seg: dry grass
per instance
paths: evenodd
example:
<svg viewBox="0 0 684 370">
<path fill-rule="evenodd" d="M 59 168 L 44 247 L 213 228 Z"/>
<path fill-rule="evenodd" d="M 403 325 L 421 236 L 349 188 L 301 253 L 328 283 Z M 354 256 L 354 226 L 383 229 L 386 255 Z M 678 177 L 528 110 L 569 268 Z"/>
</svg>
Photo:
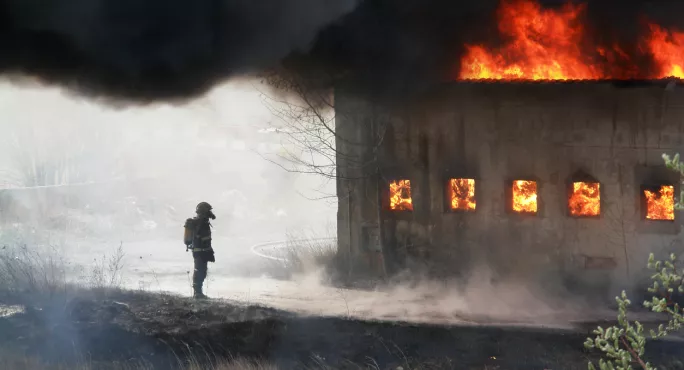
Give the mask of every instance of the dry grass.
<svg viewBox="0 0 684 370">
<path fill-rule="evenodd" d="M 111 254 L 106 254 L 94 260 L 94 262 L 81 278 L 88 288 L 95 289 L 119 289 L 123 287 L 123 278 L 122 273 L 124 266 L 125 254 L 121 243 L 118 248 Z"/>
<path fill-rule="evenodd" d="M 283 249 L 279 251 L 278 256 L 281 260 L 269 260 L 268 270 L 271 275 L 278 278 L 290 279 L 296 276 L 315 274 L 320 274 L 323 276 L 329 276 L 333 274 L 336 267 L 337 259 L 337 239 L 332 237 L 319 236 L 312 233 L 298 233 L 288 232 L 286 242 Z"/>
<path fill-rule="evenodd" d="M 68 300 L 72 297 L 104 293 L 119 290 L 123 282 L 122 272 L 125 260 L 122 244 L 111 254 L 102 256 L 81 270 L 82 274 L 75 281 L 67 278 L 68 263 L 60 256 L 57 247 L 48 248 L 40 247 L 33 249 L 21 242 L 21 238 L 12 238 L 0 246 L 0 293 L 19 293 L 15 297 L 51 297 Z M 125 362 L 94 362 L 86 359 L 77 363 L 62 364 L 46 363 L 40 357 L 21 353 L 12 348 L 0 348 L 0 369 L 33 370 L 139 370 L 156 369 L 151 364 L 133 359 Z M 176 359 L 177 364 L 175 368 L 183 370 L 227 370 L 232 369 L 259 370 L 276 369 L 276 367 L 264 362 L 245 359 L 218 359 L 198 360 L 207 356 L 197 356 L 191 353 Z"/>
<path fill-rule="evenodd" d="M 79 364 L 70 364 L 66 365 L 54 364 L 49 364 L 41 361 L 40 359 L 8 350 L 0 350 L 0 369 L 25 370 L 153 370 L 157 368 L 141 361 L 132 361 L 124 363 L 113 362 L 109 363 L 94 362 L 84 361 Z M 180 359 L 177 369 L 184 370 L 277 370 L 278 367 L 262 361 L 239 358 L 238 359 L 218 360 L 208 363 L 201 363 L 197 361 L 191 361 L 186 365 L 181 364 Z"/>
<path fill-rule="evenodd" d="M 141 363 L 130 363 L 126 364 L 118 363 L 108 363 L 108 364 L 84 362 L 80 364 L 48 364 L 35 357 L 18 353 L 10 350 L 0 350 L 0 369 L 27 370 L 115 370 L 143 370 L 154 369 L 148 365 Z"/>
<path fill-rule="evenodd" d="M 125 255 L 121 244 L 112 254 L 103 255 L 89 266 L 85 267 L 73 267 L 60 255 L 59 248 L 52 246 L 33 248 L 22 243 L 8 244 L 0 246 L 0 292 L 19 293 L 30 293 L 51 296 L 58 295 L 64 295 L 76 289 L 87 289 L 103 291 L 122 288 L 123 282 L 122 270 L 124 266 Z M 82 272 L 77 280 L 67 278 L 67 267 Z"/>
<path fill-rule="evenodd" d="M 113 362 L 107 363 L 85 361 L 79 364 L 62 365 L 45 363 L 34 357 L 24 355 L 9 351 L 0 350 L 0 369 L 25 370 L 156 370 L 161 368 L 139 361 L 132 361 L 124 363 Z M 199 362 L 191 356 L 190 360 L 184 363 L 180 359 L 174 370 L 279 370 L 278 366 L 267 361 L 243 358 L 219 359 L 206 362 Z M 407 359 L 399 360 L 395 369 L 432 370 L 450 369 L 454 368 L 453 364 L 447 359 L 440 361 L 420 363 L 410 363 Z M 314 355 L 311 364 L 300 367 L 310 370 L 332 370 L 336 368 L 328 365 L 321 359 L 316 359 Z M 346 368 L 367 369 L 378 369 L 382 368 L 372 359 L 368 358 L 366 364 L 357 364 L 350 361 L 346 363 Z M 163 367 L 164 370 L 170 370 L 170 367 Z"/>
<path fill-rule="evenodd" d="M 354 287 L 360 289 L 374 288 L 380 281 L 376 275 L 366 273 L 362 270 L 356 271 L 356 276 L 350 275 L 350 261 L 346 258 L 342 258 L 338 253 L 337 239 L 331 231 L 325 234 L 301 232 L 288 232 L 285 247 L 279 252 L 280 261 L 270 260 L 269 271 L 272 277 L 284 279 L 291 279 L 304 276 L 315 276 L 324 284 L 341 287 Z"/>
<path fill-rule="evenodd" d="M 262 361 L 243 359 L 230 359 L 232 360 L 216 361 L 209 365 L 196 363 L 188 365 L 185 369 L 188 370 L 278 370 L 277 366 Z"/>
<path fill-rule="evenodd" d="M 289 269 L 294 272 L 301 273 L 313 272 L 321 268 L 328 268 L 333 264 L 337 256 L 337 239 L 329 237 L 317 237 L 313 235 L 305 235 L 288 233 L 285 249 L 285 255 Z"/>
<path fill-rule="evenodd" d="M 53 294 L 66 289 L 66 262 L 59 252 L 59 241 L 55 241 L 55 244 L 51 243 L 49 236 L 38 232 L 28 227 L 8 227 L 0 229 L 0 290 L 11 291 L 25 291 L 38 292 L 42 294 Z"/>
<path fill-rule="evenodd" d="M 27 291 L 31 292 L 53 294 L 65 291 L 67 287 L 66 273 L 65 268 L 66 264 L 63 258 L 59 257 L 57 252 L 53 249 L 42 253 L 31 249 L 24 245 L 19 246 L 3 246 L 0 252 L 0 290 L 13 291 Z"/>
</svg>

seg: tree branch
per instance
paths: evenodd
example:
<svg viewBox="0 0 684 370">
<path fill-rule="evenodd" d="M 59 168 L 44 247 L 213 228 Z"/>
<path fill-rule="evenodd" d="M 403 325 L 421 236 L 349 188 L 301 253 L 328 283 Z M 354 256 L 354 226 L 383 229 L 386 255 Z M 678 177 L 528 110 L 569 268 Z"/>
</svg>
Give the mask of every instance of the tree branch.
<svg viewBox="0 0 684 370">
<path fill-rule="evenodd" d="M 627 341 L 624 335 L 620 337 L 621 343 L 623 344 L 630 354 L 635 362 L 636 362 L 640 365 L 642 369 L 646 370 L 649 368 L 646 364 L 640 357 Z"/>
</svg>

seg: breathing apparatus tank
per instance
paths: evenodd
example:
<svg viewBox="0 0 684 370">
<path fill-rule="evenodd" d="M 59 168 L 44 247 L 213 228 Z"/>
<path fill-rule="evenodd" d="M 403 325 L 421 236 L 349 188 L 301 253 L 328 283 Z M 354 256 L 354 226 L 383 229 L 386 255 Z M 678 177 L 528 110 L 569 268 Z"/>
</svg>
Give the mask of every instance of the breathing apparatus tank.
<svg viewBox="0 0 684 370">
<path fill-rule="evenodd" d="M 186 220 L 184 227 L 184 243 L 187 247 L 188 246 L 192 245 L 194 236 L 194 220 L 190 218 Z"/>
</svg>

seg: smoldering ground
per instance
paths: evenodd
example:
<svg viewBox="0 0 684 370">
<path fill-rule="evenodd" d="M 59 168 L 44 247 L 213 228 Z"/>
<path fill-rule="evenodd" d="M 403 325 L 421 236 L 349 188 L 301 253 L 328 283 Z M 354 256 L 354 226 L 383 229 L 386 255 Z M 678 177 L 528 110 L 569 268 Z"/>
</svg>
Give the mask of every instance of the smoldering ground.
<svg viewBox="0 0 684 370">
<path fill-rule="evenodd" d="M 542 363 L 558 356 L 556 347 L 560 345 L 567 353 L 552 361 L 585 361 L 585 356 L 579 356 L 583 334 L 564 330 L 555 335 L 519 330 L 518 326 L 533 326 L 537 329 L 570 329 L 572 319 L 592 320 L 567 301 L 563 312 L 556 309 L 561 305 L 540 297 L 531 287 L 510 283 L 492 285 L 487 271 L 481 270 L 464 285 L 446 281 L 425 281 L 411 286 L 400 284 L 386 290 L 366 291 L 331 288 L 320 283 L 319 271 L 311 271 L 290 282 L 276 282 L 265 279 L 226 280 L 222 285 L 229 300 L 202 304 L 170 296 L 130 291 L 119 293 L 114 292 L 102 299 L 87 293 L 51 306 L 44 306 L 38 301 L 29 304 L 31 314 L 18 313 L 0 322 L 4 327 L 0 340 L 10 341 L 21 330 L 22 338 L 14 343 L 34 351 L 42 357 L 66 362 L 86 352 L 95 360 L 116 361 L 121 355 L 128 359 L 142 356 L 153 363 L 166 360 L 169 348 L 184 357 L 187 350 L 198 350 L 201 356 L 203 347 L 213 355 L 254 355 L 276 361 L 308 361 L 309 354 L 315 354 L 335 368 L 338 362 L 361 361 L 371 357 L 380 364 L 378 368 L 394 368 L 392 361 L 436 361 L 447 357 L 460 364 L 466 360 L 477 366 L 494 356 L 517 366 L 527 363 L 526 357 Z M 249 294 L 236 299 L 238 289 L 249 289 Z M 27 305 L 27 301 L 8 301 L 4 304 Z M 219 282 L 212 283 L 211 291 L 217 293 Z M 484 344 L 484 351 L 471 350 Z M 265 303 L 274 309 L 258 307 Z M 43 334 L 51 340 L 39 340 Z M 510 339 L 519 344 L 511 346 Z M 41 326 L 47 323 L 48 332 Z"/>
<path fill-rule="evenodd" d="M 109 300 L 94 300 L 82 297 L 69 301 L 66 307 L 45 307 L 41 310 L 28 310 L 29 314 L 19 312 L 0 320 L 0 336 L 15 353 L 29 353 L 38 358 L 73 366 L 87 353 L 89 368 L 119 368 L 111 366 L 121 364 L 123 368 L 184 368 L 181 363 L 201 361 L 195 368 L 214 368 L 204 359 L 229 358 L 240 356 L 258 357 L 286 368 L 335 368 L 368 367 L 383 369 L 395 369 L 399 367 L 446 369 L 498 366 L 511 369 L 542 368 L 584 369 L 587 360 L 594 357 L 581 350 L 585 334 L 565 330 L 527 329 L 512 327 L 489 328 L 448 325 L 403 324 L 335 317 L 308 317 L 256 306 L 243 306 L 225 302 L 209 305 L 171 296 L 163 296 L 137 292 L 112 293 Z M 654 343 L 647 352 L 659 363 L 676 358 L 679 348 L 678 343 Z M 55 309 L 63 313 L 57 325 L 51 325 L 48 309 Z M 147 366 L 134 366 L 141 362 Z"/>
</svg>

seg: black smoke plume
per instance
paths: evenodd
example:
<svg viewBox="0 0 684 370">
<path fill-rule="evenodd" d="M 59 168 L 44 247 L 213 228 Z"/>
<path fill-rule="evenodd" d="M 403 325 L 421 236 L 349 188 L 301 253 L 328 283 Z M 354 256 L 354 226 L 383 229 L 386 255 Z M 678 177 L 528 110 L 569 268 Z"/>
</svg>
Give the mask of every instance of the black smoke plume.
<svg viewBox="0 0 684 370">
<path fill-rule="evenodd" d="M 318 30 L 354 8 L 357 0 L 0 0 L 0 73 L 7 75 L 30 75 L 43 82 L 61 84 L 86 95 L 143 102 L 166 99 L 170 100 L 190 98 L 199 95 L 224 79 L 254 72 L 272 65 L 292 51 L 308 49 Z"/>
<path fill-rule="evenodd" d="M 309 75 L 313 72 L 335 76 L 324 83 L 331 85 L 341 78 L 364 82 L 366 89 L 378 89 L 386 91 L 414 91 L 454 77 L 466 43 L 495 45 L 502 41 L 498 33 L 496 15 L 500 0 L 138 0 L 0 0 L 0 72 L 9 75 L 19 73 L 37 77 L 41 81 L 63 85 L 90 96 L 102 96 L 139 102 L 194 98 L 225 79 L 259 72 L 276 66 L 288 71 Z M 645 18 L 668 28 L 684 30 L 681 15 L 684 11 L 684 2 L 653 0 L 573 0 L 587 5 L 584 22 L 593 41 L 609 44 L 616 42 L 628 51 L 637 49 Z M 539 0 L 546 7 L 561 7 L 567 0 Z"/>
</svg>

